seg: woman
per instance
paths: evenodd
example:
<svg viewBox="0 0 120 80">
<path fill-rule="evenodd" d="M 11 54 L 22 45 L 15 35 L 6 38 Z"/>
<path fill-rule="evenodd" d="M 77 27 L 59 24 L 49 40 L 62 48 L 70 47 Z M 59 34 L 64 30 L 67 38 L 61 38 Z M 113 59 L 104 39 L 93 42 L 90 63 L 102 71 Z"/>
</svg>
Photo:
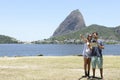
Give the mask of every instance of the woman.
<svg viewBox="0 0 120 80">
<path fill-rule="evenodd" d="M 91 48 L 92 48 L 90 44 L 92 39 L 92 35 L 89 34 L 86 39 L 85 37 L 84 39 L 84 36 L 80 35 L 81 39 L 83 40 L 85 44 L 84 45 L 83 53 L 84 61 L 84 68 L 85 76 L 82 77 L 87 77 L 88 76 L 89 78 L 90 73 L 90 69 L 91 55 Z"/>
</svg>

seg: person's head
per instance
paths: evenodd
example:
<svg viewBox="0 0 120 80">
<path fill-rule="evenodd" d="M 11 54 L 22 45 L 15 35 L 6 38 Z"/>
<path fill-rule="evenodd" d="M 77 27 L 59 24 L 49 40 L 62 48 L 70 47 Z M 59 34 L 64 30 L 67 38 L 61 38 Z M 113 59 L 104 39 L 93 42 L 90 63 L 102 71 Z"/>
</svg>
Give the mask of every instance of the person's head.
<svg viewBox="0 0 120 80">
<path fill-rule="evenodd" d="M 98 37 L 98 33 L 97 32 L 93 32 L 92 34 L 93 38 L 97 39 Z"/>
<path fill-rule="evenodd" d="M 92 40 L 92 35 L 90 33 L 87 37 L 87 40 L 90 41 Z"/>
</svg>

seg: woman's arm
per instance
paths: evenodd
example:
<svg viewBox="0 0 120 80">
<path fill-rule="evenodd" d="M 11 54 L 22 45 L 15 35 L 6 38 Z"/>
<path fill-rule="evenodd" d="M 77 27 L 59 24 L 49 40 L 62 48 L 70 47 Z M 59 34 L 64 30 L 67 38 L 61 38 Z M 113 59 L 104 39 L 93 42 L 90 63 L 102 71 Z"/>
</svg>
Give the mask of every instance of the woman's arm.
<svg viewBox="0 0 120 80">
<path fill-rule="evenodd" d="M 80 37 L 86 44 L 87 40 L 82 34 L 81 35 L 80 33 Z"/>
</svg>

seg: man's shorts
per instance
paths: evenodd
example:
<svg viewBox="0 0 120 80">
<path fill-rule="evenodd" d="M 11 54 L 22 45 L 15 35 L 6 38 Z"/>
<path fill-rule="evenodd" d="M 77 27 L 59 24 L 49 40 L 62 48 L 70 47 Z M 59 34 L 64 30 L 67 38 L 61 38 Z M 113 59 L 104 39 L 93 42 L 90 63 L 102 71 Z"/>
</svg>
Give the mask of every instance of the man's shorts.
<svg viewBox="0 0 120 80">
<path fill-rule="evenodd" d="M 92 58 L 91 56 L 92 68 L 96 68 L 96 64 L 100 70 L 101 67 L 102 69 L 103 67 L 103 58 L 101 57 L 93 56 Z"/>
</svg>

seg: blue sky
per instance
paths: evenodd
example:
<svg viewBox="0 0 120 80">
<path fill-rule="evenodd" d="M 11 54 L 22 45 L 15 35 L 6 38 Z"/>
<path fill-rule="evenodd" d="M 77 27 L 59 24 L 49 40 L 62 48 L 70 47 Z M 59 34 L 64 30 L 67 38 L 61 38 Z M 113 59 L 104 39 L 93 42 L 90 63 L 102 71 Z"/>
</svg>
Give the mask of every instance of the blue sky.
<svg viewBox="0 0 120 80">
<path fill-rule="evenodd" d="M 55 30 L 64 19 L 69 15 L 71 11 L 78 9 L 79 9 L 83 16 L 86 24 L 87 26 L 92 24 L 96 24 L 103 25 L 110 27 L 114 27 L 120 25 L 120 19 L 119 21 L 120 15 L 120 9 L 119 11 L 120 5 L 120 0 L 0 0 L 0 33 L 1 35 L 5 35 L 13 37 L 19 40 L 26 41 L 30 41 L 39 40 L 43 39 L 48 38 L 52 35 Z"/>
</svg>

